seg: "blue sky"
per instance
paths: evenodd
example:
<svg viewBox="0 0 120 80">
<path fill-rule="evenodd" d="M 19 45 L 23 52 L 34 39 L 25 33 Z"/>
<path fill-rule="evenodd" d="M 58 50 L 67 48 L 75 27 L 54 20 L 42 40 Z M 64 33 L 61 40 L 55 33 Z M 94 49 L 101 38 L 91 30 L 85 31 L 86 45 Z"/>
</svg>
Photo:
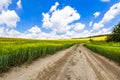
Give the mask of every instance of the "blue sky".
<svg viewBox="0 0 120 80">
<path fill-rule="evenodd" d="M 0 0 L 0 37 L 15 37 L 26 38 L 45 39 L 56 39 L 65 38 L 84 37 L 94 35 L 106 34 L 110 33 L 112 29 L 120 20 L 120 1 L 118 0 L 93 0 L 95 1 L 87 0 L 74 0 L 76 1 L 70 0 L 24 0 Z"/>
</svg>

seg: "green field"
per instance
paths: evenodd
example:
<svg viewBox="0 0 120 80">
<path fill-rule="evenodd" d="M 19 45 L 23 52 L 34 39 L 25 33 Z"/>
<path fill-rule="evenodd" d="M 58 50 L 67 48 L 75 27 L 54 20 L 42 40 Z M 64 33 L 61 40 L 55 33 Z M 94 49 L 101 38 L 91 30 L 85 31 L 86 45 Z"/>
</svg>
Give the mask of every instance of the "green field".
<svg viewBox="0 0 120 80">
<path fill-rule="evenodd" d="M 109 58 L 109 59 L 119 63 L 120 65 L 120 43 L 115 42 L 117 43 L 113 42 L 108 42 L 110 43 L 103 41 L 91 41 L 93 42 L 88 42 L 86 45 L 88 48 L 95 52 L 100 54 L 101 55 L 105 56 L 105 57 Z"/>
<path fill-rule="evenodd" d="M 28 63 L 30 63 L 34 60 L 40 57 L 43 57 L 49 54 L 49 55 L 53 54 L 57 51 L 65 49 L 71 47 L 71 46 L 76 44 L 85 43 L 86 46 L 90 49 L 106 57 L 119 63 L 120 65 L 120 43 L 116 43 L 110 42 L 109 43 L 105 42 L 105 40 L 106 36 L 98 36 L 96 37 L 92 37 L 92 41 L 89 41 L 90 38 L 82 38 L 72 39 L 56 40 L 37 40 L 27 39 L 11 38 L 0 38 L 0 73 L 6 71 L 10 68 L 14 66 L 18 66 L 24 63 L 30 64 Z"/>
</svg>

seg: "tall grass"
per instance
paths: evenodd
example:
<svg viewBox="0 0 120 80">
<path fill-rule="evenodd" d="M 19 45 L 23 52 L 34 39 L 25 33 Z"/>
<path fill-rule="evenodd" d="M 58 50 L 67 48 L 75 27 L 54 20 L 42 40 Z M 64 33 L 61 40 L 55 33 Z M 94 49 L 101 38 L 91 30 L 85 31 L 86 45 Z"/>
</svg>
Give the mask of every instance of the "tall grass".
<svg viewBox="0 0 120 80">
<path fill-rule="evenodd" d="M 112 60 L 120 64 L 120 43 L 110 42 L 109 43 L 102 41 L 103 42 L 97 41 L 96 42 L 94 41 L 86 44 L 87 47 L 95 52 L 99 53 L 99 54 L 104 56 L 110 59 L 111 60 Z"/>
</svg>

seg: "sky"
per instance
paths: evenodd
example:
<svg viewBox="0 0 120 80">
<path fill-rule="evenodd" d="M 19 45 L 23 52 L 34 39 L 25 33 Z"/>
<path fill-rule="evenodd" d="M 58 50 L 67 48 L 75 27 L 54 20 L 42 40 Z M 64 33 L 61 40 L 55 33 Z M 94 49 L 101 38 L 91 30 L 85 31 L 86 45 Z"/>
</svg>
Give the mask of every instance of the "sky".
<svg viewBox="0 0 120 80">
<path fill-rule="evenodd" d="M 111 33 L 112 30 L 115 24 L 116 25 L 119 21 L 120 23 L 120 0 L 0 0 L 0 37 L 6 37 L 23 38 L 42 39 L 58 39 L 73 38 L 86 37 L 96 35 L 107 34 Z"/>
</svg>

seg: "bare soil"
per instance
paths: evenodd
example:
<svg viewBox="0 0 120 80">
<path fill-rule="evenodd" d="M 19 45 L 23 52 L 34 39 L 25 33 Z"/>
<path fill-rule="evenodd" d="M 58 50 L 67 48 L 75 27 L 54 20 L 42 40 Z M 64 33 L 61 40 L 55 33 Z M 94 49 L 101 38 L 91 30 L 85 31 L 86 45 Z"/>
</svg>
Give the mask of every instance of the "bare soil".
<svg viewBox="0 0 120 80">
<path fill-rule="evenodd" d="M 12 68 L 9 72 L 1 74 L 0 79 L 1 80 L 120 80 L 120 66 L 112 61 L 111 61 L 108 59 L 95 53 L 83 46 L 83 44 L 82 44 L 78 46 L 74 46 L 64 50 L 57 52 L 56 54 L 47 56 L 48 57 L 38 59 L 31 64 L 27 66 L 25 65 L 19 66 L 21 67 L 16 67 Z"/>
</svg>

